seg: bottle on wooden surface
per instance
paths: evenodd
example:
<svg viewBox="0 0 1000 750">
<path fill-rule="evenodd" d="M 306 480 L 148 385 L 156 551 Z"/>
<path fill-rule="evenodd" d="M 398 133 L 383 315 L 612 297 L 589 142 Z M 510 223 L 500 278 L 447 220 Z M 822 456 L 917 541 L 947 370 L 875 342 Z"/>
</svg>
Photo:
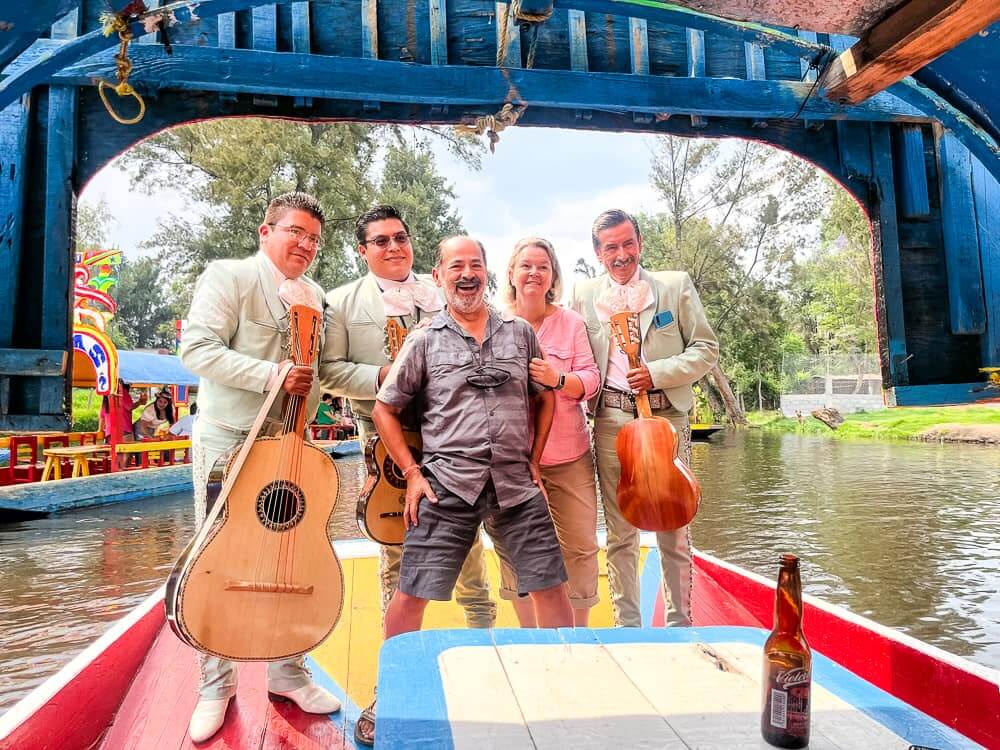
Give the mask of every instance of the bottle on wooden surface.
<svg viewBox="0 0 1000 750">
<path fill-rule="evenodd" d="M 764 739 L 773 746 L 784 748 L 805 748 L 809 742 L 810 726 L 811 652 L 802 630 L 803 609 L 799 561 L 795 555 L 782 555 L 776 593 L 774 628 L 764 644 L 763 662 L 761 731 Z"/>
</svg>

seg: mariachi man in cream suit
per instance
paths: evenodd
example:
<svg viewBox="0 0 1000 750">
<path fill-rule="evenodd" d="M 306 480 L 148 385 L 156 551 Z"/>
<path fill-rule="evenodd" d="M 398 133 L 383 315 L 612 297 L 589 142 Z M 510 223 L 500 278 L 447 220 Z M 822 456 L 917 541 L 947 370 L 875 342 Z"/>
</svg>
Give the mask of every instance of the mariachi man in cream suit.
<svg viewBox="0 0 1000 750">
<path fill-rule="evenodd" d="M 302 193 L 288 193 L 271 200 L 259 229 L 259 253 L 249 258 L 211 262 L 197 282 L 180 351 L 183 364 L 199 376 L 199 415 L 191 438 L 196 514 L 199 525 L 206 515 L 206 486 L 209 471 L 221 454 L 243 443 L 270 389 L 281 388 L 287 393 L 307 397 L 307 412 L 314 413 L 318 403 L 318 381 L 313 368 L 294 367 L 283 382 L 277 382 L 281 362 L 287 359 L 289 305 L 302 303 L 322 310 L 322 288 L 303 275 L 317 254 L 324 219 L 321 207 L 313 197 Z M 200 696 L 188 729 L 192 740 L 200 743 L 215 734 L 223 725 L 229 702 L 236 692 L 236 671 L 233 663 L 203 654 Z M 269 694 L 297 703 L 304 712 L 324 714 L 339 710 L 339 700 L 312 682 L 301 658 L 269 664 L 267 677 Z M 280 422 L 280 397 L 271 416 Z M 219 612 L 219 618 L 239 617 L 239 612 Z"/>
<path fill-rule="evenodd" d="M 349 398 L 359 429 L 361 444 L 376 432 L 371 417 L 376 393 L 391 365 L 385 350 L 385 329 L 387 316 L 393 316 L 409 329 L 419 321 L 433 317 L 443 306 L 435 284 L 428 278 L 419 278 L 412 273 L 413 253 L 407 224 L 394 207 L 384 205 L 370 208 L 355 222 L 358 251 L 370 271 L 362 278 L 331 291 L 327 296 L 326 342 L 320 371 L 323 391 Z M 468 627 L 487 628 L 494 626 L 497 607 L 490 597 L 481 543 L 477 541 L 470 552 L 456 586 L 456 599 L 465 610 Z M 383 614 L 398 584 L 401 546 L 382 546 L 380 569 Z"/>
<path fill-rule="evenodd" d="M 693 404 L 692 384 L 707 373 L 718 360 L 718 343 L 690 277 L 684 272 L 647 272 L 638 265 L 643 242 L 636 220 L 624 211 L 612 210 L 602 213 L 593 224 L 592 237 L 595 253 L 608 273 L 576 284 L 570 294 L 569 306 L 584 317 L 595 358 L 601 372 L 602 389 L 588 406 L 595 417 L 594 431 L 598 474 L 607 525 L 607 553 L 610 591 L 617 626 L 641 627 L 638 573 L 639 533 L 622 515 L 615 500 L 621 469 L 616 453 L 617 433 L 636 416 L 632 393 L 641 388 L 648 391 L 653 414 L 670 420 L 678 432 L 680 457 L 690 463 L 690 428 L 687 414 Z M 690 625 L 691 550 L 688 526 L 675 531 L 657 533 L 666 598 L 668 625 Z M 609 315 L 622 311 L 639 312 L 642 366 L 631 371 L 626 357 L 610 337 Z"/>
</svg>

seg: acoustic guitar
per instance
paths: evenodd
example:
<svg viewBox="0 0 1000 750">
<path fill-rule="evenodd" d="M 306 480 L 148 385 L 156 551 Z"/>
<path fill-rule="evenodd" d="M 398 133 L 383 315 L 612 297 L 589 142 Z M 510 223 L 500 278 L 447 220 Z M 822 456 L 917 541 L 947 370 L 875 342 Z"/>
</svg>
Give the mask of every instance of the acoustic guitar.
<svg viewBox="0 0 1000 750">
<path fill-rule="evenodd" d="M 697 512 L 700 502 L 700 486 L 678 454 L 679 440 L 675 429 L 669 420 L 652 415 L 647 393 L 643 390 L 634 395 L 638 418 L 621 429 L 616 439 L 616 451 L 622 468 L 617 490 L 617 501 L 623 516 L 635 527 L 649 531 L 668 531 L 678 529 L 690 523 Z M 616 344 L 627 357 L 630 369 L 640 367 L 640 346 L 639 317 L 637 313 L 623 312 L 610 316 L 611 329 Z"/>
<path fill-rule="evenodd" d="M 338 622 L 343 604 L 343 573 L 327 531 L 338 497 L 339 478 L 336 464 L 330 456 L 305 440 L 305 397 L 286 395 L 280 435 L 273 437 L 257 437 L 280 388 L 272 389 L 240 451 L 229 460 L 222 489 L 197 535 L 176 563 L 165 588 L 167 618 L 177 637 L 198 650 L 230 660 L 272 661 L 303 655 L 324 641 Z M 296 364 L 312 366 L 320 339 L 321 313 L 305 305 L 290 307 L 291 357 Z M 286 365 L 279 376 L 282 382 L 291 365 Z"/>
<path fill-rule="evenodd" d="M 405 499 L 406 480 L 386 449 L 379 436 L 375 434 L 367 441 L 364 452 L 368 477 L 359 497 L 356 509 L 356 516 L 359 528 L 366 537 L 382 545 L 395 546 L 402 545 L 405 533 L 403 514 Z M 396 359 L 409 330 L 391 317 L 386 324 L 386 352 L 391 362 Z M 404 430 L 404 437 L 415 461 L 420 464 L 422 456 L 422 440 L 419 431 Z"/>
</svg>

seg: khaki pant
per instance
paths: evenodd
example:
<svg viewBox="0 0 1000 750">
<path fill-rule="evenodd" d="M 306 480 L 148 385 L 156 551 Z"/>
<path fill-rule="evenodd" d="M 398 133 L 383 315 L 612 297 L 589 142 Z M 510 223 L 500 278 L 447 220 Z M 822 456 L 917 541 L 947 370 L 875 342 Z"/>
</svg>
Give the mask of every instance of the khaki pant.
<svg viewBox="0 0 1000 750">
<path fill-rule="evenodd" d="M 597 500 L 593 457 L 589 451 L 578 459 L 562 464 L 541 467 L 541 475 L 548 498 L 548 506 L 558 537 L 568 575 L 567 590 L 571 605 L 576 609 L 588 609 L 599 603 L 598 586 Z M 509 600 L 516 596 L 517 584 L 515 575 L 501 561 L 501 597 Z"/>
<path fill-rule="evenodd" d="M 633 415 L 620 409 L 606 407 L 601 403 L 595 417 L 595 442 L 598 474 L 607 528 L 607 557 L 612 606 L 616 624 L 625 627 L 642 627 L 638 571 L 639 549 L 639 531 L 622 516 L 616 501 L 617 487 L 621 471 L 616 450 L 616 440 L 619 430 L 634 419 Z M 691 625 L 692 562 L 689 526 L 674 531 L 656 533 L 660 555 L 665 597 L 667 625 Z M 671 420 L 678 433 L 680 458 L 690 465 L 690 428 L 687 415 L 669 408 L 653 414 Z"/>
<path fill-rule="evenodd" d="M 491 599 L 481 537 L 478 536 L 464 563 L 455 587 L 456 602 L 465 610 L 466 625 L 471 628 L 490 628 L 494 626 L 496 618 L 496 603 Z M 381 546 L 379 571 L 381 595 L 381 610 L 383 618 L 393 595 L 398 588 L 400 564 L 402 553 L 402 546 Z M 358 416 L 356 420 L 362 447 L 366 444 L 368 437 L 375 432 L 374 424 L 369 419 Z"/>
<path fill-rule="evenodd" d="M 192 465 L 196 522 L 199 528 L 206 518 L 207 494 L 207 483 L 210 472 L 217 459 L 230 449 L 241 444 L 246 436 L 209 423 L 202 419 L 197 419 L 192 434 Z M 235 695 L 237 688 L 237 674 L 234 663 L 217 657 L 200 654 L 201 678 L 199 693 L 201 698 L 207 700 L 227 698 Z M 303 687 L 310 683 L 310 675 L 304 664 L 304 658 L 299 658 L 269 663 L 267 670 L 268 690 L 286 692 Z M 219 617 L 235 617 L 239 614 L 220 612 Z"/>
</svg>

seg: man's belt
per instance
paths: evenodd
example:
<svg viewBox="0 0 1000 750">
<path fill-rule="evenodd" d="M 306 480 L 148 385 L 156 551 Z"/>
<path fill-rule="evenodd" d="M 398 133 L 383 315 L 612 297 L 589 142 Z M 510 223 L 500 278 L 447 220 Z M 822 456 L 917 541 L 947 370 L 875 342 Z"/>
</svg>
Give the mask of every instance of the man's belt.
<svg viewBox="0 0 1000 750">
<path fill-rule="evenodd" d="M 603 389 L 601 404 L 610 408 L 616 408 L 633 413 L 636 411 L 634 394 L 620 391 L 610 388 Z M 651 410 L 661 410 L 666 409 L 670 406 L 670 402 L 666 395 L 660 390 L 652 390 L 647 392 Z"/>
</svg>

